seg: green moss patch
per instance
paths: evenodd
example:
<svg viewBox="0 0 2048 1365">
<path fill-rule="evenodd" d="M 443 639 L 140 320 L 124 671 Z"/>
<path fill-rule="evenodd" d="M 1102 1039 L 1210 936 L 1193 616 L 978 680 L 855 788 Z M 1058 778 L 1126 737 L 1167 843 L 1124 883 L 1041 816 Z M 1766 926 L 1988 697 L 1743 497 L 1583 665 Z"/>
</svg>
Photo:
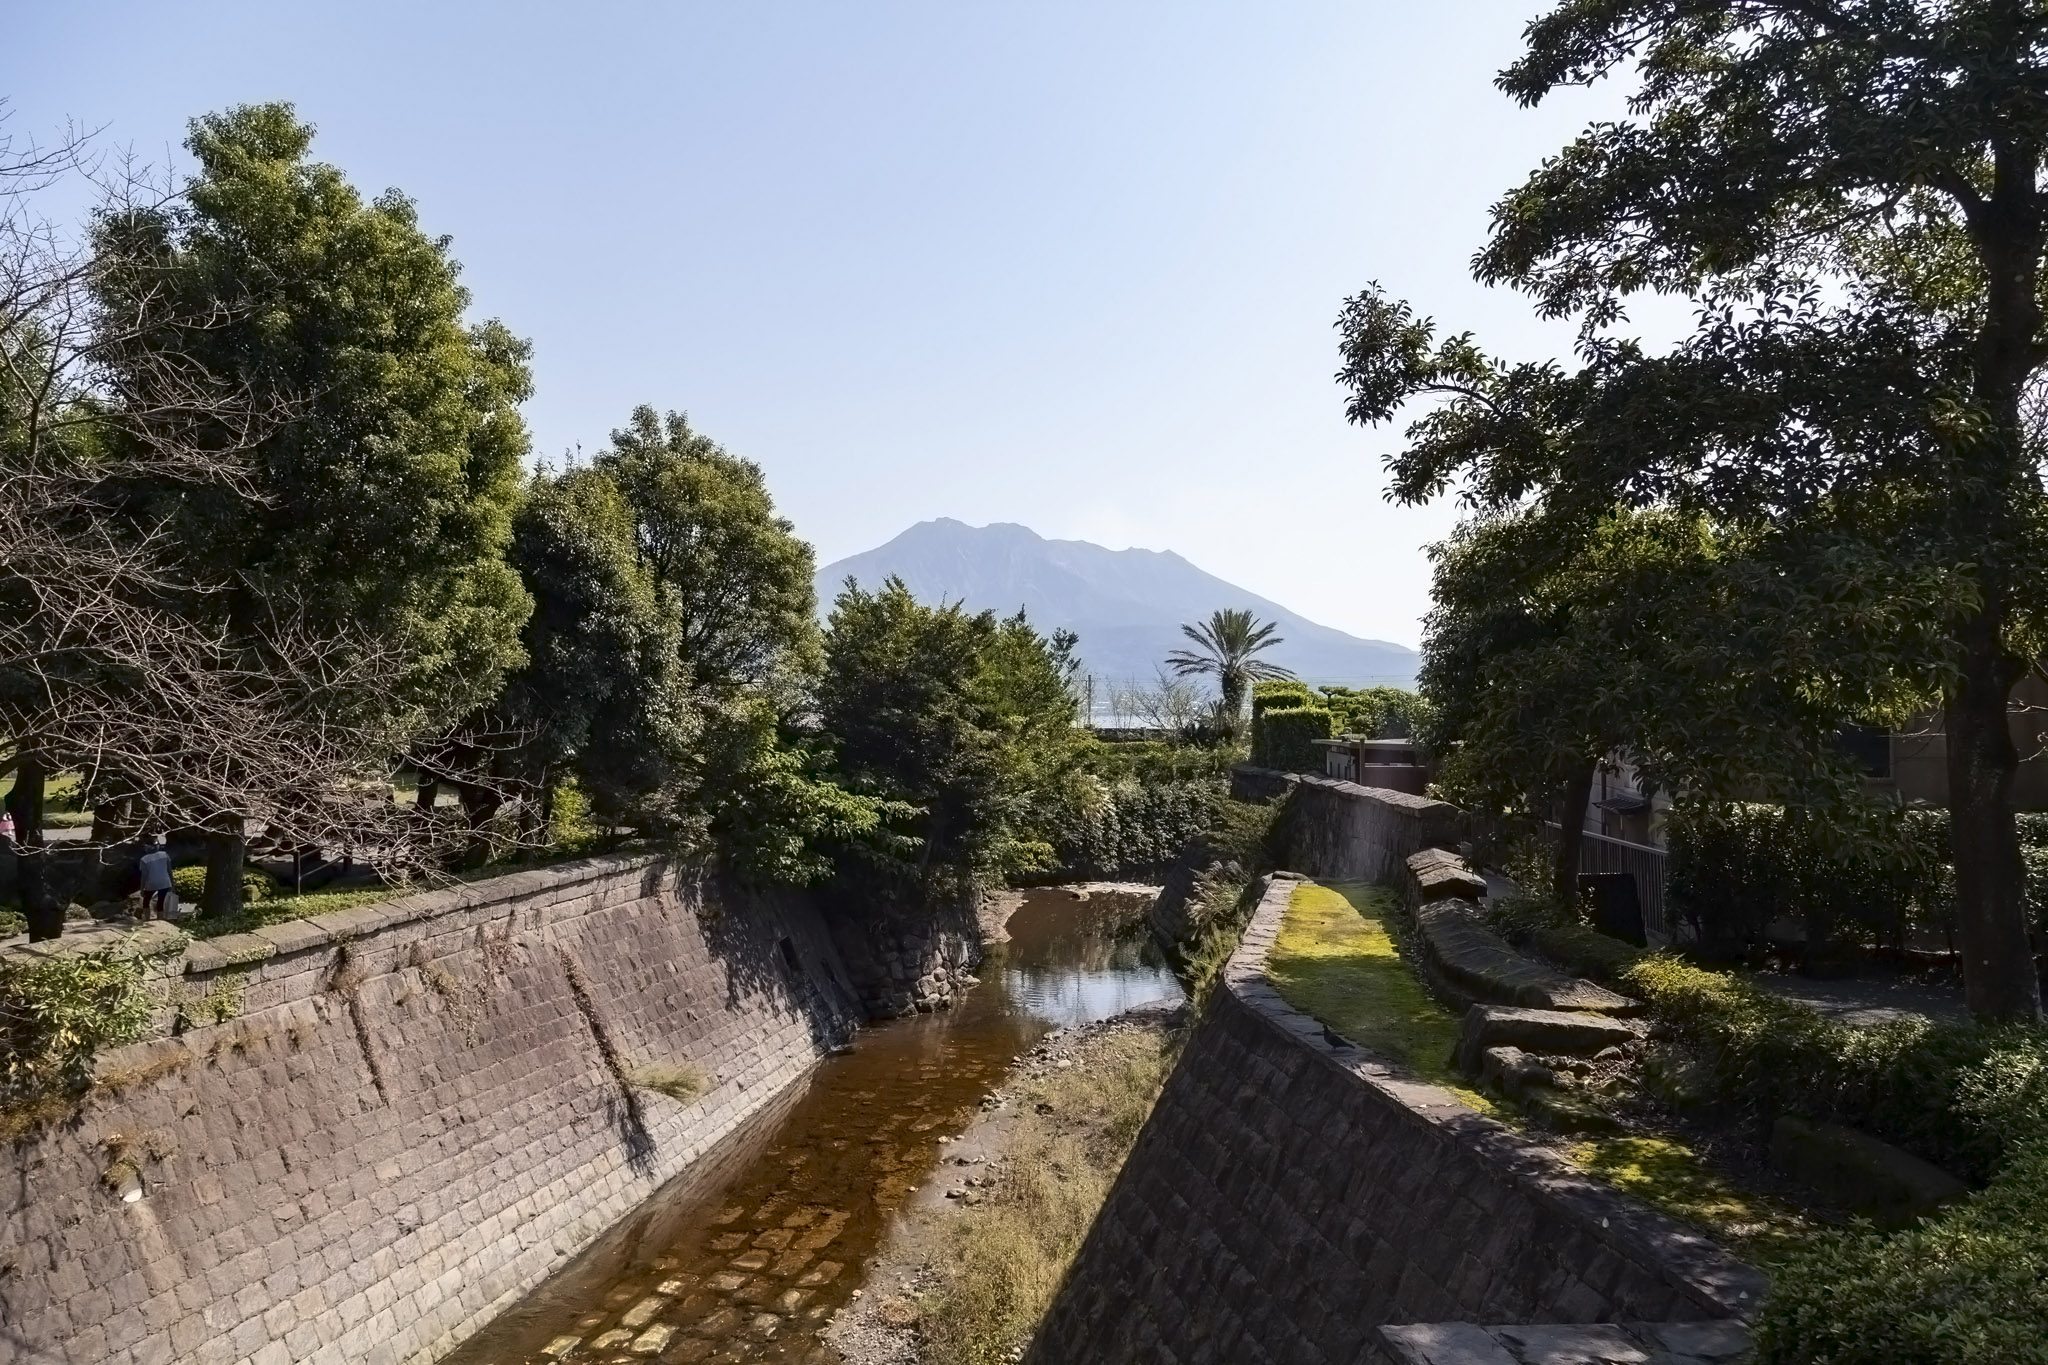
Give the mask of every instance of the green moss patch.
<svg viewBox="0 0 2048 1365">
<path fill-rule="evenodd" d="M 1267 976 L 1286 1000 L 1354 1043 L 1451 1092 L 1475 1110 L 1499 1117 L 1498 1107 L 1471 1089 L 1449 1062 L 1459 1031 L 1459 1017 L 1430 996 L 1402 958 L 1387 923 L 1399 912 L 1392 891 L 1376 886 L 1349 883 L 1329 885 L 1304 884 L 1295 890 L 1267 964 Z"/>
</svg>

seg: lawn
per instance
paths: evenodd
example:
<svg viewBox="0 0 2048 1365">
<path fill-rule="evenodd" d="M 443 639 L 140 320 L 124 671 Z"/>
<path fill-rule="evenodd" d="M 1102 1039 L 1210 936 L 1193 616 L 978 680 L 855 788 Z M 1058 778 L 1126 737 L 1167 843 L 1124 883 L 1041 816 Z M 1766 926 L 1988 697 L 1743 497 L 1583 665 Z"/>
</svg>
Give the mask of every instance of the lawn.
<svg viewBox="0 0 2048 1365">
<path fill-rule="evenodd" d="M 1460 1017 L 1431 997 L 1403 959 L 1385 921 L 1399 912 L 1391 890 L 1362 883 L 1302 884 L 1294 893 L 1267 963 L 1267 975 L 1285 999 L 1347 1039 L 1431 1083 L 1442 1086 L 1477 1111 L 1499 1117 L 1496 1105 L 1470 1088 L 1449 1062 L 1459 1031 Z"/>
</svg>

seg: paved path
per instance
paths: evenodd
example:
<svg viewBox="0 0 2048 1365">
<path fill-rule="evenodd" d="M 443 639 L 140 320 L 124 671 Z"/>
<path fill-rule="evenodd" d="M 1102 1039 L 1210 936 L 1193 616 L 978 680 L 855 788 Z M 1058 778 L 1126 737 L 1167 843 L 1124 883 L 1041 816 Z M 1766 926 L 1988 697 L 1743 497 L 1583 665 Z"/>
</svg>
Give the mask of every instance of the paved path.
<svg viewBox="0 0 2048 1365">
<path fill-rule="evenodd" d="M 1790 973 L 1758 972 L 1749 977 L 1753 983 L 1782 996 L 1808 1005 L 1824 1015 L 1855 1027 L 1872 1027 L 1915 1014 L 1944 1022 L 1967 1022 L 1969 1016 L 1960 989 L 1930 985 L 1918 979 L 1893 975 L 1875 975 L 1844 979 L 1817 979 Z"/>
</svg>

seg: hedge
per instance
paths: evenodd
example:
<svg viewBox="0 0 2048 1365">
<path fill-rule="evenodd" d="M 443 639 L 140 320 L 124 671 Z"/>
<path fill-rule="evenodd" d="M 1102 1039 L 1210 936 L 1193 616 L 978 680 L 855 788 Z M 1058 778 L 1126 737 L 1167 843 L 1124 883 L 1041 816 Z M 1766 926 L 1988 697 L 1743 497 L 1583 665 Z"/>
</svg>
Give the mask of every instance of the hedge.
<svg viewBox="0 0 2048 1365">
<path fill-rule="evenodd" d="M 1946 937 L 1955 933 L 1949 815 L 1945 810 L 1911 809 L 1881 814 L 1859 845 L 1843 845 L 1839 824 L 1774 805 L 1733 803 L 1674 809 L 1667 827 L 1670 855 L 1667 903 L 1673 914 L 1694 926 L 1703 941 L 1740 954 L 1762 951 L 1769 922 L 1780 916 L 1803 920 L 1817 912 L 1826 922 L 1830 938 L 1871 946 L 1903 947 L 1914 930 Z M 2048 814 L 2023 814 L 2017 818 L 2029 900 L 2037 925 L 2048 931 Z"/>
<path fill-rule="evenodd" d="M 2048 1360 L 2048 1237 L 2043 1237 L 2043 1219 L 2048 1216 L 2048 1141 L 2035 1137 L 2018 1146 L 1991 1185 L 1958 1205 L 1895 1235 L 1860 1230 L 1835 1235 L 1777 1269 L 1757 1323 L 1758 1355 L 1766 1365 L 2041 1365 Z"/>
<path fill-rule="evenodd" d="M 1785 1112 L 1834 1121 L 1874 1133 L 1964 1178 L 1982 1182 L 1998 1172 L 2013 1141 L 2035 1132 L 2048 1117 L 2048 1033 L 2029 1027 L 1936 1023 L 1916 1016 L 1869 1028 L 1851 1028 L 1726 973 L 1703 970 L 1661 954 L 1644 960 L 1620 975 L 1620 986 L 1646 1003 L 1664 1036 L 1692 1050 L 1710 1069 L 1717 1091 L 1766 1119 Z"/>
<path fill-rule="evenodd" d="M 1088 802 L 1072 801 L 1050 819 L 1046 834 L 1053 846 L 1061 877 L 1112 877 L 1155 871 L 1177 858 L 1187 844 L 1209 826 L 1216 806 L 1225 799 L 1225 786 L 1214 780 L 1146 783 L 1128 779 L 1099 789 Z"/>
<path fill-rule="evenodd" d="M 1276 708 L 1255 715 L 1252 727 L 1251 761 L 1254 765 L 1282 771 L 1321 772 L 1325 765 L 1321 750 L 1311 741 L 1332 737 L 1335 732 L 1333 713 L 1319 707 Z"/>
<path fill-rule="evenodd" d="M 1321 705 L 1320 699 L 1303 683 L 1293 680 L 1275 680 L 1255 683 L 1252 688 L 1251 707 L 1255 720 L 1268 709 L 1291 709 Z"/>
</svg>

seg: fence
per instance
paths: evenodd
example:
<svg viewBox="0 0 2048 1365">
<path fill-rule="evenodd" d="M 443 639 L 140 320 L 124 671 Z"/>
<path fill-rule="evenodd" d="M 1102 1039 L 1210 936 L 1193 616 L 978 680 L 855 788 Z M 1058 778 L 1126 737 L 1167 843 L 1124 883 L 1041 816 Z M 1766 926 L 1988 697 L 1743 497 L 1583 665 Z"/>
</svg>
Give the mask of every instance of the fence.
<svg viewBox="0 0 2048 1365">
<path fill-rule="evenodd" d="M 1627 872 L 1633 875 L 1640 898 L 1646 928 L 1668 938 L 1671 931 L 1665 916 L 1666 850 L 1587 831 L 1581 837 L 1578 869 L 1582 874 Z M 1551 823 L 1546 826 L 1553 833 L 1559 832 L 1559 825 Z"/>
</svg>

